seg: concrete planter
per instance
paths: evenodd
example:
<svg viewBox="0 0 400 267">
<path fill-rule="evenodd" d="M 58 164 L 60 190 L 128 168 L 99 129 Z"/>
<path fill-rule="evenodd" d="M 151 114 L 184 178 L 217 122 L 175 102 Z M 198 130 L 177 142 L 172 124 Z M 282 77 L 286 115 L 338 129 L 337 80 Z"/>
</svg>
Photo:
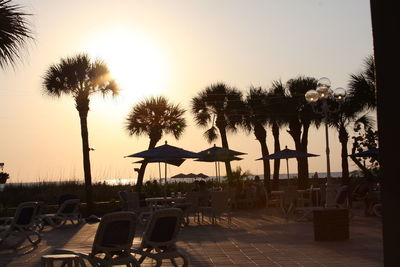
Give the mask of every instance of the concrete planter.
<svg viewBox="0 0 400 267">
<path fill-rule="evenodd" d="M 315 210 L 313 211 L 314 225 L 314 237 L 315 241 L 330 241 L 349 240 L 349 210 L 342 208 L 324 208 L 326 209 Z"/>
</svg>

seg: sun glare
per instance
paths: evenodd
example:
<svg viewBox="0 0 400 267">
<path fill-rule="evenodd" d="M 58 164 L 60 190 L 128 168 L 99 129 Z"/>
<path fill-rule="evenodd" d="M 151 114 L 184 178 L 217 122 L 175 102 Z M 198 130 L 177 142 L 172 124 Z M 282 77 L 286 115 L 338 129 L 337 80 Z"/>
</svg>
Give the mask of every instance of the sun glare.
<svg viewBox="0 0 400 267">
<path fill-rule="evenodd" d="M 146 36 L 127 30 L 120 29 L 105 31 L 90 38 L 86 50 L 93 58 L 100 58 L 106 62 L 109 67 L 112 76 L 120 86 L 121 90 L 119 99 L 123 102 L 128 102 L 132 104 L 148 96 L 153 95 L 164 94 L 169 80 L 169 66 L 166 54 L 156 41 Z"/>
</svg>

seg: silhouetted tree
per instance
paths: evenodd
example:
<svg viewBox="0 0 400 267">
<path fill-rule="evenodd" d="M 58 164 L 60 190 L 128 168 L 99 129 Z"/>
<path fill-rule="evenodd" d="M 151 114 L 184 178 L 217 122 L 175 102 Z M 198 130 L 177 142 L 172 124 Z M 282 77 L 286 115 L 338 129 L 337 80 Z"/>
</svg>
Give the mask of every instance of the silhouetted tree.
<svg viewBox="0 0 400 267">
<path fill-rule="evenodd" d="M 286 109 L 290 114 L 288 121 L 289 128 L 288 132 L 294 140 L 295 145 L 295 149 L 303 152 L 307 152 L 308 140 L 308 135 L 309 129 L 312 123 L 320 123 L 321 117 L 316 115 L 312 110 L 311 105 L 307 104 L 305 97 L 305 93 L 309 90 L 315 90 L 318 81 L 314 78 L 301 76 L 294 79 L 290 79 L 286 84 L 289 94 L 289 98 L 287 98 Z M 309 175 L 308 168 L 308 158 L 297 158 L 298 166 L 298 179 L 300 188 L 306 188 Z"/>
<path fill-rule="evenodd" d="M 261 153 L 262 157 L 269 155 L 269 152 L 267 144 L 267 131 L 265 127 L 268 121 L 268 108 L 266 99 L 267 95 L 267 91 L 260 87 L 251 87 L 245 98 L 244 102 L 246 108 L 246 112 L 244 112 L 244 117 L 242 125 L 248 132 L 253 131 L 256 138 L 259 142 L 261 147 Z M 269 160 L 264 160 L 263 163 L 264 185 L 266 186 L 268 192 L 270 192 L 270 173 L 271 173 Z"/>
<path fill-rule="evenodd" d="M 33 38 L 32 33 L 29 27 L 28 28 L 27 17 L 29 15 L 21 11 L 21 6 L 15 4 L 11 4 L 11 0 L 0 0 L 0 67 L 3 68 L 7 65 L 15 65 L 16 59 L 20 59 L 20 51 L 24 46 L 28 40 Z"/>
<path fill-rule="evenodd" d="M 192 112 L 197 125 L 204 127 L 211 127 L 203 134 L 209 143 L 218 138 L 217 128 L 221 137 L 222 147 L 229 149 L 227 137 L 227 131 L 235 132 L 242 121 L 243 117 L 242 115 L 244 110 L 245 110 L 241 92 L 234 88 L 230 87 L 223 83 L 216 83 L 207 87 L 192 99 Z M 226 161 L 225 163 L 227 176 L 231 176 L 232 172 L 230 162 Z"/>
<path fill-rule="evenodd" d="M 330 123 L 338 130 L 339 136 L 339 141 L 341 144 L 342 178 L 342 184 L 349 184 L 348 150 L 347 148 L 349 137 L 347 127 L 354 122 L 357 124 L 361 123 L 367 127 L 370 127 L 372 120 L 368 115 L 367 117 L 368 112 L 376 108 L 376 96 L 375 73 L 375 69 L 374 60 L 372 56 L 365 58 L 363 70 L 357 74 L 351 74 L 349 84 L 349 89 L 346 97 L 339 111 L 331 117 Z"/>
<path fill-rule="evenodd" d="M 183 116 L 184 116 L 185 110 L 178 105 L 174 105 L 168 102 L 168 98 L 161 97 L 152 97 L 144 100 L 133 106 L 126 120 L 126 129 L 131 136 L 134 135 L 138 136 L 147 135 L 150 140 L 148 148 L 150 149 L 155 147 L 158 141 L 162 138 L 163 134 L 171 134 L 178 140 L 186 127 L 186 122 Z M 147 163 L 146 161 L 141 164 L 136 185 L 136 190 L 140 192 L 143 182 L 144 174 Z"/>
<path fill-rule="evenodd" d="M 119 89 L 115 81 L 111 79 L 109 70 L 105 62 L 98 60 L 92 61 L 87 54 L 80 54 L 73 57 L 64 58 L 57 64 L 51 65 L 45 74 L 43 83 L 44 87 L 44 92 L 49 95 L 59 97 L 63 94 L 70 95 L 75 99 L 75 106 L 79 114 L 80 119 L 83 155 L 83 161 L 85 181 L 86 199 L 89 212 L 93 207 L 92 198 L 91 173 L 89 151 L 89 141 L 88 134 L 87 117 L 89 110 L 90 96 L 96 93 L 100 93 L 104 95 L 110 93 L 115 96 L 118 93 Z"/>
<path fill-rule="evenodd" d="M 280 133 L 280 129 L 288 123 L 288 117 L 290 114 L 287 110 L 286 106 L 287 98 L 285 87 L 280 80 L 272 81 L 272 86 L 268 91 L 266 99 L 266 104 L 267 108 L 266 111 L 268 114 L 268 123 L 271 128 L 274 139 L 274 153 L 275 153 L 281 150 L 280 145 L 280 138 L 279 140 Z M 274 190 L 278 190 L 279 188 L 280 159 L 274 159 L 273 187 Z"/>
</svg>

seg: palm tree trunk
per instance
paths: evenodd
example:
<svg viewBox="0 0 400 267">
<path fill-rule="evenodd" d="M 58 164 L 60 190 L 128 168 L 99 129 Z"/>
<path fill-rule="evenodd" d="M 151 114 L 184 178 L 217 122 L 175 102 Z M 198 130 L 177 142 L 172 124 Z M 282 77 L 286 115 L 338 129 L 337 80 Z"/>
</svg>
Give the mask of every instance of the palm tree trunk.
<svg viewBox="0 0 400 267">
<path fill-rule="evenodd" d="M 308 158 L 306 157 L 300 160 L 302 167 L 300 172 L 299 170 L 299 187 L 300 189 L 304 189 L 308 187 L 309 175 L 308 162 Z M 304 122 L 303 125 L 303 131 L 301 139 L 301 151 L 305 152 L 306 154 L 308 151 L 308 135 L 310 123 Z"/>
<path fill-rule="evenodd" d="M 254 134 L 256 138 L 259 142 L 261 147 L 262 157 L 269 155 L 269 151 L 267 146 L 266 139 L 267 134 L 265 128 L 261 125 L 255 125 L 254 130 Z M 269 160 L 263 160 L 263 168 L 264 174 L 263 172 L 264 178 L 264 186 L 265 186 L 269 196 L 270 194 L 270 164 Z"/>
<path fill-rule="evenodd" d="M 89 100 L 87 100 L 87 108 L 83 107 L 86 105 L 76 105 L 79 113 L 81 129 L 82 146 L 83 156 L 84 177 L 85 179 L 85 187 L 87 207 L 89 214 L 93 211 L 93 205 L 92 188 L 91 165 L 90 167 L 89 142 L 88 133 L 87 118 L 89 107 L 88 109 Z"/>
<path fill-rule="evenodd" d="M 146 167 L 148 163 L 147 160 L 143 160 L 145 161 L 141 164 L 138 174 L 138 177 L 136 182 L 135 189 L 136 192 L 141 192 Z M 160 139 L 156 140 L 154 139 L 150 139 L 150 143 L 149 144 L 148 149 L 151 149 L 155 147 L 157 143 Z"/>
<path fill-rule="evenodd" d="M 303 149 L 301 141 L 301 125 L 297 119 L 298 118 L 291 120 L 289 123 L 289 128 L 288 132 L 292 137 L 294 141 L 295 145 L 295 150 L 302 151 L 303 151 Z M 298 174 L 299 177 L 302 176 L 303 172 L 304 164 L 302 164 L 301 158 L 297 158 Z"/>
<path fill-rule="evenodd" d="M 224 148 L 229 149 L 227 138 L 226 132 L 225 128 L 221 127 L 218 127 L 221 136 L 222 146 Z M 227 176 L 231 176 L 232 175 L 232 171 L 231 166 L 229 161 L 225 161 L 226 173 Z"/>
<path fill-rule="evenodd" d="M 279 179 L 280 163 L 280 159 L 275 159 L 274 162 L 274 169 L 273 180 L 273 184 L 272 188 L 275 190 L 279 190 Z M 281 150 L 280 148 L 279 131 L 279 127 L 277 123 L 273 123 L 272 127 L 272 131 L 274 139 L 274 153 L 275 153 Z"/>
<path fill-rule="evenodd" d="M 344 125 L 341 125 L 339 129 L 339 140 L 341 144 L 342 148 L 341 150 L 342 168 L 342 184 L 347 185 L 349 184 L 349 175 L 348 156 L 347 144 L 348 142 L 348 134 Z"/>
</svg>

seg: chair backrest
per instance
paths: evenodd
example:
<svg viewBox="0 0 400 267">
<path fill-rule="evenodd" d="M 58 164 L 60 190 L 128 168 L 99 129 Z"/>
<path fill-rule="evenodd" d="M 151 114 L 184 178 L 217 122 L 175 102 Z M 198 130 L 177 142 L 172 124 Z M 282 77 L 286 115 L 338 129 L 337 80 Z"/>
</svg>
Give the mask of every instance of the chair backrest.
<svg viewBox="0 0 400 267">
<path fill-rule="evenodd" d="M 226 191 L 213 191 L 215 192 L 211 192 L 211 207 L 213 214 L 215 214 L 217 216 L 221 215 L 222 213 L 230 211 L 229 210 L 229 193 Z"/>
<path fill-rule="evenodd" d="M 310 203 L 312 203 L 313 197 L 313 189 L 314 187 L 312 183 L 309 188 L 309 195 L 308 193 Z"/>
<path fill-rule="evenodd" d="M 347 185 L 343 185 L 341 186 L 340 186 L 337 192 L 335 200 L 336 205 L 347 207 L 348 205 L 349 189 Z"/>
<path fill-rule="evenodd" d="M 169 208 L 157 210 L 153 213 L 147 225 L 143 235 L 142 240 L 141 247 L 151 247 L 155 248 L 160 247 L 169 247 L 174 245 L 177 239 L 178 234 L 180 230 L 180 227 L 183 214 L 182 210 L 177 208 Z"/>
<path fill-rule="evenodd" d="M 17 208 L 15 214 L 11 223 L 11 227 L 23 228 L 31 226 L 33 224 L 36 217 L 37 211 L 39 205 L 38 202 L 22 202 Z"/>
<path fill-rule="evenodd" d="M 140 207 L 140 202 L 139 193 L 135 192 L 132 192 L 127 190 L 123 190 L 118 192 L 119 197 L 122 204 L 122 208 L 123 210 L 132 211 L 137 211 Z"/>
<path fill-rule="evenodd" d="M 199 206 L 199 198 L 200 196 L 198 192 L 187 192 L 185 196 L 186 198 L 186 202 L 191 203 L 190 210 L 196 210 Z"/>
<path fill-rule="evenodd" d="M 58 209 L 57 211 L 57 215 L 62 216 L 68 216 L 75 215 L 80 212 L 79 211 L 80 199 L 67 199 L 69 200 L 65 200 Z"/>
<path fill-rule="evenodd" d="M 288 187 L 284 188 L 283 201 L 285 204 L 289 204 L 297 200 L 298 196 L 298 194 L 296 186 L 286 186 Z"/>
<path fill-rule="evenodd" d="M 97 229 L 92 248 L 92 256 L 98 253 L 127 252 L 131 248 L 133 241 L 136 229 L 136 220 L 137 216 L 134 212 L 126 211 L 121 211 L 119 212 L 115 212 L 109 213 L 104 215 L 101 220 Z"/>
</svg>

